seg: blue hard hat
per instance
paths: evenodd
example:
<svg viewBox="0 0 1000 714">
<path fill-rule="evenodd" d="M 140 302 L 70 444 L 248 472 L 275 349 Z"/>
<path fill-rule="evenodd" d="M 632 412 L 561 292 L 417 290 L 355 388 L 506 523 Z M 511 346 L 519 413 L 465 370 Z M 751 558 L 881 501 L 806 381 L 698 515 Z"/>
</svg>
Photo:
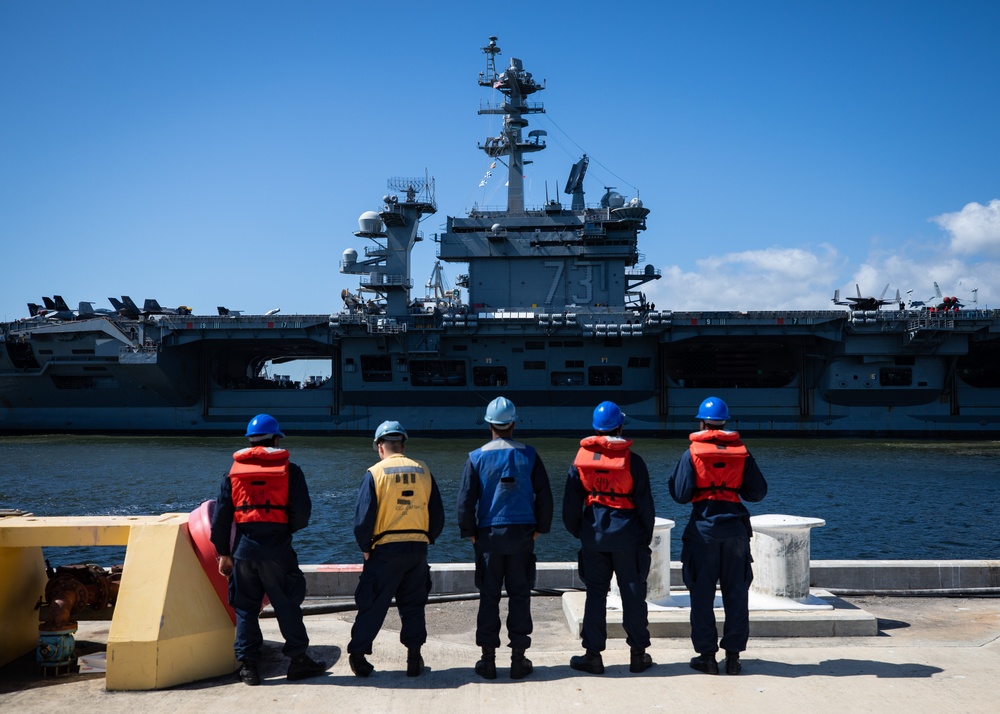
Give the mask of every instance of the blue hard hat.
<svg viewBox="0 0 1000 714">
<path fill-rule="evenodd" d="M 717 397 L 708 397 L 700 405 L 696 418 L 700 420 L 726 422 L 729 418 L 729 414 L 727 404 Z"/>
<path fill-rule="evenodd" d="M 491 424 L 498 425 L 506 425 L 517 421 L 517 416 L 515 406 L 511 401 L 501 396 L 491 401 L 487 408 L 485 417 L 485 421 Z"/>
<path fill-rule="evenodd" d="M 407 434 L 403 426 L 397 421 L 385 421 L 377 427 L 373 442 L 373 446 L 377 451 L 377 446 L 380 441 L 405 441 L 407 438 Z"/>
<path fill-rule="evenodd" d="M 259 414 L 252 419 L 248 424 L 245 436 L 250 437 L 285 436 L 281 431 L 276 419 L 268 414 Z"/>
<path fill-rule="evenodd" d="M 593 412 L 593 421 L 592 426 L 595 431 L 612 431 L 616 429 L 624 423 L 625 416 L 617 405 L 610 401 L 605 401 L 598 405 Z"/>
</svg>

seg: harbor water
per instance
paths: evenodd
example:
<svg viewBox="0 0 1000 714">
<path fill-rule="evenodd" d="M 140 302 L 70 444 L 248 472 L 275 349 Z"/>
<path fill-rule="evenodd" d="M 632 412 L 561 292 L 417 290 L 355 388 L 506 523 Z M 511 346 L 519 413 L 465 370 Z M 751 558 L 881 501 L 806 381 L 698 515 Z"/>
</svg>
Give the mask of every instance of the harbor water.
<svg viewBox="0 0 1000 714">
<path fill-rule="evenodd" d="M 827 525 L 812 531 L 812 559 L 998 559 L 1000 551 L 1000 442 L 953 442 L 881 440 L 792 440 L 756 439 L 747 434 L 747 443 L 769 481 L 769 496 L 761 503 L 747 505 L 752 514 L 778 513 L 823 518 Z M 240 438 L 58 436 L 0 437 L 0 509 L 20 509 L 41 516 L 124 515 L 189 512 L 205 500 L 215 498 L 234 451 L 246 443 Z M 377 459 L 369 440 L 358 437 L 289 437 L 282 442 L 306 473 L 314 506 L 310 526 L 294 537 L 302 563 L 361 563 L 352 528 L 357 489 L 364 471 Z M 446 528 L 431 550 L 431 562 L 472 562 L 472 546 L 459 538 L 455 510 L 458 482 L 467 454 L 485 441 L 412 438 L 407 453 L 428 463 L 437 480 L 445 503 Z M 556 505 L 552 532 L 536 541 L 539 561 L 575 561 L 578 543 L 562 528 L 560 509 L 567 468 L 577 450 L 576 440 L 560 438 L 524 439 L 537 449 L 549 473 Z M 649 465 L 657 514 L 677 522 L 672 535 L 672 559 L 679 559 L 681 535 L 691 509 L 670 499 L 667 483 L 674 465 L 687 446 L 686 440 L 636 439 L 633 448 Z M 91 561 L 106 566 L 124 561 L 123 548 L 62 548 L 44 550 L 52 566 Z"/>
</svg>

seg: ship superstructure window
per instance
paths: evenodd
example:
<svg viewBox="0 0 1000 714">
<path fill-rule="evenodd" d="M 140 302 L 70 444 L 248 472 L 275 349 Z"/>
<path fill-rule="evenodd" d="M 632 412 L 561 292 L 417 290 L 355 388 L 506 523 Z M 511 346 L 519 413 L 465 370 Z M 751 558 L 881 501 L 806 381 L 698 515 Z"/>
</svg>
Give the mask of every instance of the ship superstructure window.
<svg viewBox="0 0 1000 714">
<path fill-rule="evenodd" d="M 881 368 L 880 373 L 879 380 L 883 386 L 912 386 L 912 370 L 908 368 Z"/>
<path fill-rule="evenodd" d="M 633 356 L 629 358 L 627 368 L 646 368 L 650 367 L 651 361 L 649 357 L 639 357 Z"/>
<path fill-rule="evenodd" d="M 584 360 L 565 360 L 565 366 L 567 369 L 582 368 L 584 367 Z"/>
<path fill-rule="evenodd" d="M 551 385 L 554 387 L 581 387 L 584 383 L 584 372 L 551 372 Z"/>
<path fill-rule="evenodd" d="M 344 364 L 344 369 L 345 373 L 351 373 L 356 372 L 356 364 L 353 358 L 346 358 Z"/>
<path fill-rule="evenodd" d="M 475 366 L 473 369 L 473 378 L 475 386 L 486 387 L 502 387 L 507 386 L 508 379 L 507 374 L 507 368 L 504 366 Z"/>
<path fill-rule="evenodd" d="M 544 342 L 538 341 L 529 341 L 525 343 L 525 350 L 544 350 L 545 346 Z"/>
<path fill-rule="evenodd" d="M 622 368 L 619 366 L 605 366 L 593 366 L 588 369 L 588 382 L 590 386 L 620 386 L 622 383 Z"/>
<path fill-rule="evenodd" d="M 524 370 L 542 370 L 546 369 L 546 363 L 543 361 L 530 360 L 526 360 L 524 363 Z"/>
<path fill-rule="evenodd" d="M 389 355 L 361 355 L 362 378 L 364 382 L 392 382 L 392 367 Z"/>
<path fill-rule="evenodd" d="M 458 387 L 465 386 L 467 382 L 465 361 L 461 360 L 409 360 L 410 383 L 416 387 Z"/>
</svg>

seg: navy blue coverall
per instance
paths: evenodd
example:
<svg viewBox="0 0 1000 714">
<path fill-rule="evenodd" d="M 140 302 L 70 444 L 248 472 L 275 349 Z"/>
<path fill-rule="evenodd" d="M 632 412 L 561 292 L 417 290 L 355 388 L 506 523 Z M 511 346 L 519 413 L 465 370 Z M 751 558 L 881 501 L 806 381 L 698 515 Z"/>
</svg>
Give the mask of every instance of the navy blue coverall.
<svg viewBox="0 0 1000 714">
<path fill-rule="evenodd" d="M 499 610 L 502 590 L 506 588 L 508 599 L 507 629 L 511 648 L 524 650 L 530 647 L 533 625 L 530 608 L 531 591 L 535 583 L 534 539 L 536 533 L 544 534 L 550 531 L 554 505 L 547 472 L 533 448 L 508 439 L 498 437 L 471 454 L 464 467 L 457 501 L 458 519 L 461 538 L 475 538 L 476 584 L 481 593 L 477 620 L 476 641 L 477 646 L 496 649 L 500 644 L 501 623 Z"/>
<path fill-rule="evenodd" d="M 728 652 L 743 652 L 746 648 L 749 632 L 748 591 L 753 578 L 750 551 L 750 513 L 742 503 L 707 499 L 693 502 L 691 517 L 682 537 L 682 575 L 691 597 L 691 639 L 695 651 L 702 654 L 713 654 L 721 648 Z M 696 473 L 689 450 L 682 455 L 669 481 L 669 488 L 672 498 L 679 503 L 689 503 L 694 493 Z M 744 461 L 743 480 L 739 490 L 740 499 L 756 503 L 766 496 L 768 484 L 751 454 Z M 721 590 L 725 615 L 723 637 L 720 644 L 713 607 L 717 582 Z"/>
<path fill-rule="evenodd" d="M 581 642 L 588 652 L 602 652 L 607 646 L 607 598 L 612 577 L 616 575 L 622 599 L 623 622 L 628 644 L 633 649 L 645 649 L 650 643 L 646 597 L 646 584 L 651 562 L 650 544 L 655 520 L 655 508 L 651 491 L 648 469 L 642 458 L 633 452 L 630 458 L 634 509 L 617 509 L 597 503 L 586 505 L 587 494 L 576 466 L 570 466 L 563 500 L 563 520 L 567 530 L 582 542 L 578 558 L 580 575 L 587 589 Z"/>
<path fill-rule="evenodd" d="M 257 661 L 263 641 L 258 619 L 265 593 L 273 607 L 285 644 L 282 650 L 286 656 L 293 658 L 306 654 L 309 642 L 301 610 L 306 593 L 306 583 L 292 545 L 292 534 L 306 527 L 311 514 L 311 501 L 303 472 L 295 463 L 289 463 L 288 523 L 257 522 L 237 524 L 234 544 L 231 551 L 230 539 L 234 515 L 231 482 L 228 472 L 223 480 L 212 521 L 211 540 L 219 556 L 232 556 L 234 561 L 233 573 L 229 580 L 229 598 L 237 617 L 234 649 L 237 660 Z"/>
<path fill-rule="evenodd" d="M 430 571 L 427 558 L 428 543 L 413 541 L 383 542 L 373 549 L 372 544 L 379 507 L 375 483 L 371 471 L 367 471 L 359 490 L 354 523 L 354 533 L 360 550 L 370 556 L 365 560 L 355 595 L 358 610 L 348 646 L 348 653 L 372 654 L 372 643 L 379 632 L 394 596 L 401 621 L 400 641 L 407 649 L 420 647 L 427 638 L 425 608 L 431 586 Z M 433 543 L 441 534 L 444 524 L 443 504 L 436 482 L 432 479 L 431 497 L 428 504 L 429 540 Z"/>
</svg>

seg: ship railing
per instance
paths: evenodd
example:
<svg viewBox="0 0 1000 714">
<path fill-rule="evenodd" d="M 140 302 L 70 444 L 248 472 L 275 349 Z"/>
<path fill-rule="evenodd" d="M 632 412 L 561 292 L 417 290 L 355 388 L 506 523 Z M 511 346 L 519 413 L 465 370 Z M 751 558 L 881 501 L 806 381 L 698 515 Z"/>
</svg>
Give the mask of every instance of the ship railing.
<svg viewBox="0 0 1000 714">
<path fill-rule="evenodd" d="M 907 329 L 912 332 L 927 330 L 939 331 L 940 330 L 955 330 L 955 321 L 951 317 L 937 316 L 925 316 L 907 321 Z"/>
<path fill-rule="evenodd" d="M 506 114 L 513 112 L 513 108 L 508 102 L 499 102 L 481 101 L 478 112 L 480 115 L 485 114 Z M 527 109 L 523 113 L 536 113 L 540 112 L 544 113 L 544 104 L 540 102 L 524 102 L 523 106 Z"/>
<path fill-rule="evenodd" d="M 369 316 L 366 321 L 369 333 L 378 334 L 393 334 L 402 333 L 407 331 L 407 325 L 405 321 L 397 320 L 396 318 L 381 316 Z"/>
<path fill-rule="evenodd" d="M 360 285 L 369 287 L 373 286 L 380 287 L 399 287 L 412 288 L 413 284 L 411 279 L 404 275 L 392 274 L 386 274 L 375 272 L 366 274 L 362 274 L 359 280 Z"/>
</svg>

